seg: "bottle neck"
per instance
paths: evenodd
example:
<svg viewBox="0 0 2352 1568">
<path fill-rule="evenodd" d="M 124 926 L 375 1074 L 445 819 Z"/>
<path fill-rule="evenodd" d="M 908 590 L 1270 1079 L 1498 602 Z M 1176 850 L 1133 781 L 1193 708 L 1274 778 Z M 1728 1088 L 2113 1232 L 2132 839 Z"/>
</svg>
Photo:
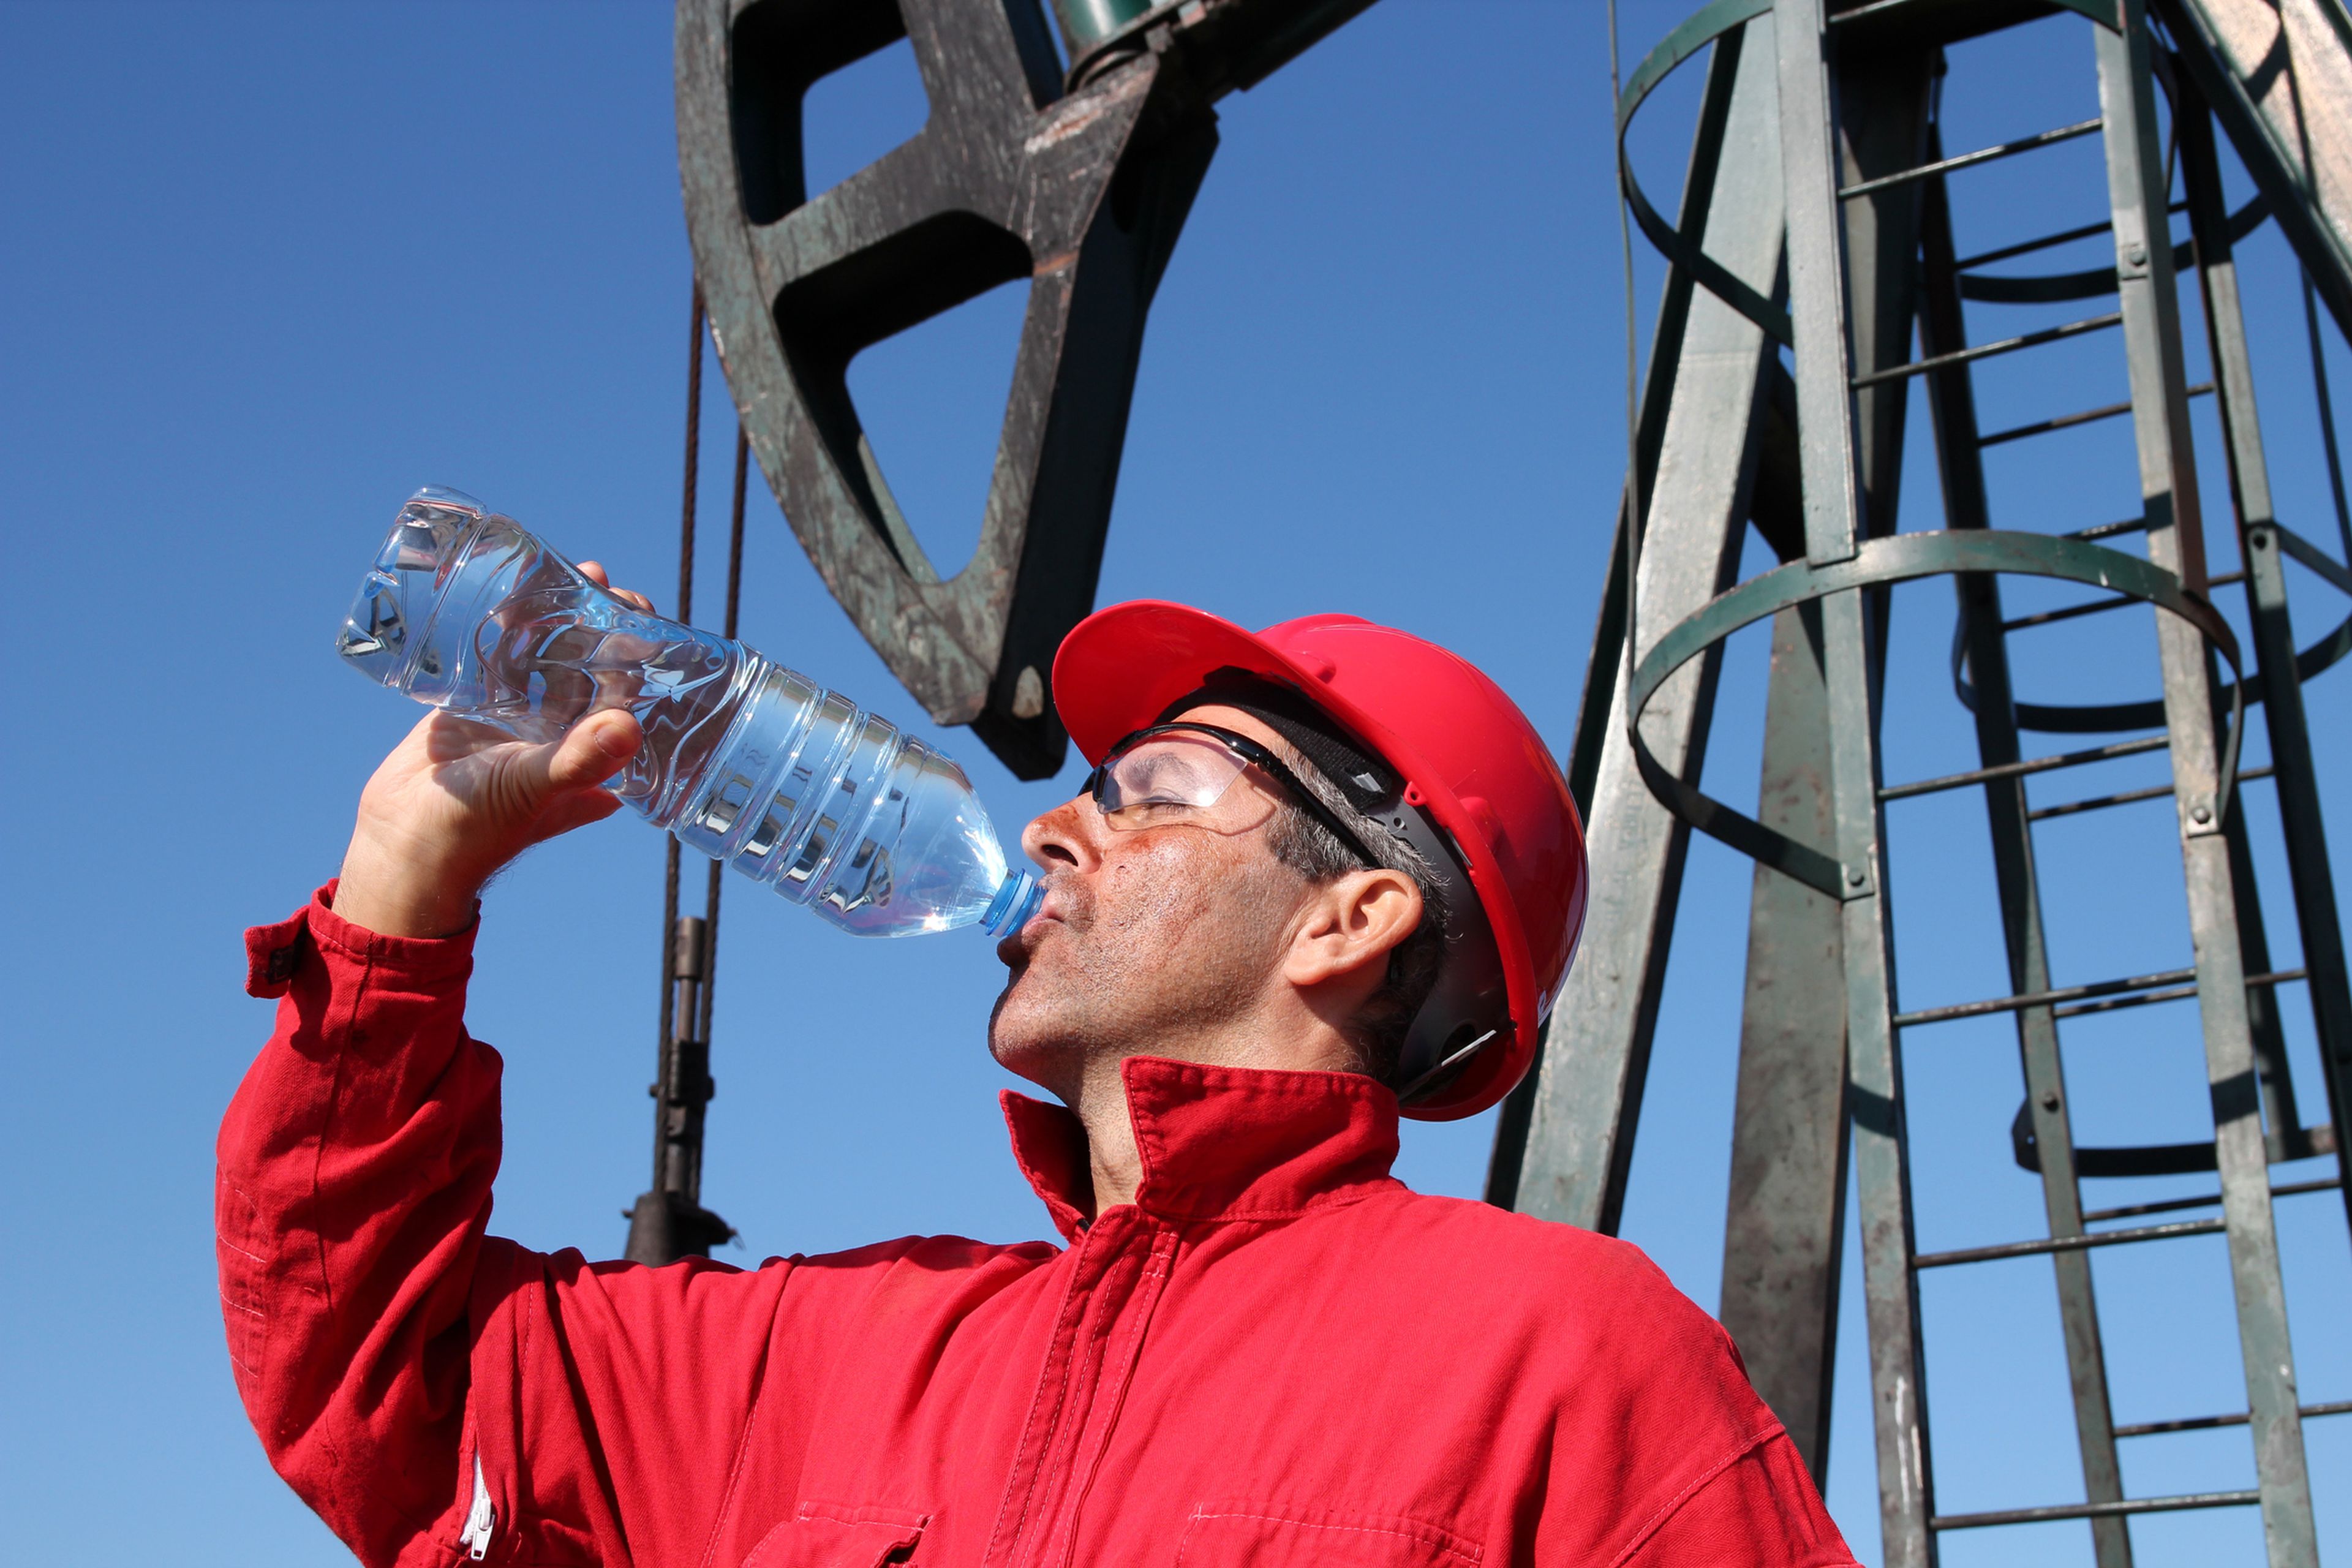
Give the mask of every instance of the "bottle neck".
<svg viewBox="0 0 2352 1568">
<path fill-rule="evenodd" d="M 1045 897 L 1045 885 L 1029 871 L 1017 867 L 1009 870 L 996 895 L 979 922 L 988 934 L 1000 937 L 1016 932 L 1035 914 Z"/>
</svg>

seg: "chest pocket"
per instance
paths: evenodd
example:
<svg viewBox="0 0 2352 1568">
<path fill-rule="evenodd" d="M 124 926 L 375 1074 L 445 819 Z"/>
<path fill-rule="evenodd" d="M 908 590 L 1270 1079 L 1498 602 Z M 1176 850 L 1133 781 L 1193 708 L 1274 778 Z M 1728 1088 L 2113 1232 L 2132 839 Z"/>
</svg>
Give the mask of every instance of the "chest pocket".
<svg viewBox="0 0 2352 1568">
<path fill-rule="evenodd" d="M 854 1507 L 803 1501 L 793 1517 L 780 1523 L 761 1540 L 744 1561 L 741 1568 L 875 1568 L 908 1562 L 929 1521 L 929 1515 L 878 1507 Z"/>
<path fill-rule="evenodd" d="M 1478 1568 L 1484 1555 L 1479 1543 L 1417 1519 L 1238 1501 L 1199 1504 L 1187 1520 L 1177 1549 L 1177 1568 Z"/>
</svg>

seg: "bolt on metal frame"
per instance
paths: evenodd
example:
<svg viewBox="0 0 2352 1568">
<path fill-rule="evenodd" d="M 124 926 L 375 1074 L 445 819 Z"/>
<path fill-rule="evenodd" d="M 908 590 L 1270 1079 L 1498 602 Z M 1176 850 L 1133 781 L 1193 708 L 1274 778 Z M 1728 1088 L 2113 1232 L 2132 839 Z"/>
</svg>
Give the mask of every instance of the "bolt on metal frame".
<svg viewBox="0 0 2352 1568">
<path fill-rule="evenodd" d="M 2298 1405 L 2272 1204 L 2287 1194 L 2339 1192 L 2352 1080 L 2352 1006 L 2300 686 L 2346 652 L 2352 617 L 2311 648 L 2294 648 L 2280 556 L 2352 593 L 2352 573 L 2272 515 L 2231 247 L 2275 215 L 2332 309 L 2348 297 L 2329 198 L 2281 149 L 2274 106 L 2215 40 L 2244 42 L 2241 0 L 2166 0 L 2159 41 L 2141 0 L 2020 4 L 1882 0 L 1828 13 L 1822 0 L 1717 0 L 1673 31 L 1629 78 L 1618 108 L 1622 192 L 1636 223 L 1669 260 L 1609 591 L 1569 773 L 1586 805 L 1596 874 L 1589 932 L 1537 1074 L 1505 1110 L 1488 1196 L 1528 1212 L 1613 1231 L 1621 1207 L 1690 827 L 1756 858 L 1721 1316 L 1818 1477 L 1824 1472 L 1847 1159 L 1858 1197 L 1886 1563 L 1931 1564 L 1941 1531 L 2082 1519 L 2101 1568 L 2131 1562 L 2130 1515 L 2239 1504 L 2259 1507 L 2273 1564 L 2316 1563 L 2301 1422 L 2352 1405 Z M 1917 1288 L 1920 1271 L 2024 1256 L 2053 1259 L 2084 1475 L 2084 1501 L 1948 1515 L 1936 1510 Z M 1913 1234 L 1900 1047 L 1906 1030 L 1995 1013 L 2015 1020 L 2026 1094 L 2013 1135 L 2016 1162 L 2042 1179 L 2048 1237 L 1919 1255 Z M 2207 1233 L 2226 1237 L 2249 1397 L 2247 1412 L 2116 1426 L 2111 1414 L 2089 1252 Z M 2037 820 L 2168 796 L 2175 802 L 2195 961 L 2188 970 L 2060 985 L 2050 969 L 2032 832 Z M 1897 1007 L 1885 834 L 1887 803 L 1958 787 L 1985 795 L 2011 994 L 1910 1013 Z M 2073 1139 L 2058 1026 L 2068 1016 L 2193 998 L 2199 1006 L 2216 1131 L 2211 1143 L 2078 1149 Z M 2063 10 L 2078 12 L 2095 34 L 2101 115 L 1998 146 L 1948 156 L 1934 114 L 1944 44 Z M 1977 732 L 1979 769 L 1887 787 L 1876 752 L 1891 584 L 1948 574 L 1958 594 L 1953 681 Z M 2134 424 L 2142 515 L 2063 536 L 1995 530 L 1979 455 L 1984 447 L 2126 415 Z M 2095 133 L 2109 176 L 2105 221 L 1959 260 L 1945 183 L 1977 165 Z M 2093 707 L 2025 703 L 2011 690 L 2011 634 L 2136 604 L 2157 608 L 2158 699 Z M 2121 338 L 2130 400 L 2005 431 L 1979 430 L 1969 377 L 1976 362 L 2096 331 Z M 1702 792 L 1699 778 L 1723 641 L 1769 616 L 1773 633 L 1760 808 L 1751 818 Z M 1622 153 L 1625 124 L 1667 71 L 1712 46 L 1681 215 L 1670 225 L 1644 196 Z M 2256 1487 L 2127 1499 L 2116 1440 L 2229 1425 L 2250 1428 Z M 2305 963 L 2282 970 L 2269 960 L 2238 784 L 2260 777 L 2277 789 Z M 2207 571 L 2188 403 L 2210 393 L 2220 407 L 2244 572 Z M 1906 394 L 1927 391 L 1948 527 L 1895 531 Z M 2035 811 L 2025 781 L 2058 769 L 2163 751 L 2170 784 Z M 2279 1020 L 2281 988 L 2309 992 L 2332 1117 L 2301 1124 Z M 2041 304 L 2111 295 L 2113 310 L 1971 346 L 1962 302 Z M 2213 1170 L 2212 1196 L 2085 1211 L 2082 1178 Z M 1971 268 L 2108 232 L 2114 266 L 2021 279 Z M 2010 620 L 2000 609 L 2002 574 L 2051 576 L 2103 591 L 2086 605 Z M 2195 266 L 2215 373 L 2210 386 L 2187 383 L 2176 277 Z M 2210 114 L 2218 112 L 2264 194 L 2235 216 L 2224 210 Z M 2023 733 L 2159 732 L 2052 756 L 2028 756 Z M 2242 581 L 2254 633 L 2249 659 L 2207 595 Z M 2271 1186 L 2270 1163 L 2334 1151 L 2337 1178 Z M 2246 707 L 2260 706 L 2273 746 L 2269 768 L 2236 767 Z M 1751 521 L 1783 564 L 1735 584 L 1740 543 Z M 2174 205 L 2156 102 L 2169 96 L 2187 201 Z M 2210 1205 L 2221 1216 L 2090 1230 L 2091 1224 Z M 2185 208 L 2192 238 L 2175 242 L 2168 220 Z"/>
</svg>

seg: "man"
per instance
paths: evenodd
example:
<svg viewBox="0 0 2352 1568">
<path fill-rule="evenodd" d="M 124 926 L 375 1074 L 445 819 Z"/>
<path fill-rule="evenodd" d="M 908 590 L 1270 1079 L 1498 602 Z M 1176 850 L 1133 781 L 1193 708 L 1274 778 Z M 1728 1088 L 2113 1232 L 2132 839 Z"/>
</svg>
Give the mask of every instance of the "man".
<svg viewBox="0 0 2352 1568">
<path fill-rule="evenodd" d="M 1139 602 L 1099 612 L 1070 634 L 1054 667 L 1056 706 L 1095 772 L 1077 797 L 1028 825 L 1022 846 L 1046 874 L 1042 910 L 999 949 L 1012 973 L 989 1026 L 992 1052 L 1068 1109 L 1005 1095 L 1014 1152 L 1064 1245 L 915 1237 L 744 1271 L 696 1259 L 658 1269 L 537 1254 L 484 1235 L 499 1149 L 498 1058 L 460 1024 L 477 892 L 521 847 L 613 810 L 600 787 L 641 740 L 625 712 L 594 715 L 547 747 L 428 718 L 370 782 L 341 879 L 291 921 L 248 933 L 256 993 L 283 995 L 276 1034 L 236 1096 L 221 1134 L 218 1225 L 225 1312 L 238 1388 L 274 1464 L 367 1563 L 787 1565 L 1358 1565 L 1850 1563 L 1787 1436 L 1747 1385 L 1727 1338 L 1629 1245 L 1468 1203 L 1414 1195 L 1389 1177 L 1400 1114 L 1455 1118 L 1493 1105 L 1527 1069 L 1583 918 L 1581 835 L 1563 781 L 1525 716 L 1480 672 L 1431 644 L 1347 616 L 1317 616 L 1252 634 L 1194 609 Z"/>
</svg>

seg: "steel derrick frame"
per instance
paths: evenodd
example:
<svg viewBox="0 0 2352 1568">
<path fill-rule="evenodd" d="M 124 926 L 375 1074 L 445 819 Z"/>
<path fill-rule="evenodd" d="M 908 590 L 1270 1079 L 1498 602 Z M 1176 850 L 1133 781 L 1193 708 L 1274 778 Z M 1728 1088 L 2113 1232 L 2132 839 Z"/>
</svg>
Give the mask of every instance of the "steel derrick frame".
<svg viewBox="0 0 2352 1568">
<path fill-rule="evenodd" d="M 2295 647 L 2281 555 L 2329 563 L 2324 554 L 2294 537 L 2274 515 L 2237 283 L 2231 226 L 2226 222 L 2211 121 L 2192 89 L 2177 107 L 2182 162 L 2234 511 L 2245 569 L 2248 606 L 2304 963 L 2313 1002 L 2333 1142 L 2339 1152 L 2352 1149 L 2352 968 L 2348 970 L 2327 847 L 2310 734 L 2302 697 L 2303 657 Z M 2273 1159 L 2293 1159 L 2316 1152 L 2286 1074 L 2274 1005 L 2256 1029 L 2258 1066 Z M 2259 907 L 2245 910 L 2249 965 L 2268 968 L 2266 945 L 2258 954 Z M 2231 814 L 2233 845 L 2242 842 L 2242 816 Z M 2352 1221 L 2352 1183 L 2340 1189 Z"/>
<path fill-rule="evenodd" d="M 2143 5 L 2070 4 L 2098 25 L 2101 120 L 1969 155 L 1890 152 L 1904 71 L 1966 21 L 2005 26 L 2049 7 L 1884 4 L 1828 18 L 1818 0 L 1718 0 L 1673 32 L 1630 78 L 1619 110 L 1621 171 L 1633 218 L 1673 264 L 1640 416 L 1643 515 L 1627 514 L 1589 684 L 1570 775 L 1591 804 L 1599 921 L 1546 1048 L 1540 1082 L 1522 1088 L 1498 1137 L 1489 1194 L 1535 1213 L 1612 1229 L 1622 1199 L 1688 828 L 1696 826 L 1757 858 L 1722 1314 L 1817 1475 L 1825 1463 L 1828 1347 L 1834 1335 L 1840 1127 L 1850 1113 L 1862 1219 L 1886 1562 L 1932 1563 L 1938 1531 L 2056 1519 L 2086 1520 L 2101 1568 L 2130 1563 L 2129 1514 L 2259 1502 L 2273 1563 L 2311 1563 L 2315 1552 L 2266 1167 L 2298 1140 L 2271 988 L 2300 974 L 2271 973 L 2232 793 L 2242 704 L 2279 692 L 2281 800 L 2299 792 L 2291 841 L 2305 944 L 2333 955 L 2312 968 L 2332 1107 L 2343 1102 L 2336 1020 L 2352 1013 L 2323 992 L 2343 968 L 2297 685 L 2342 655 L 2343 632 L 2295 652 L 2276 556 L 2294 549 L 2332 582 L 2350 574 L 2266 518 L 2244 529 L 2260 673 L 2244 678 L 2232 635 L 2208 604 L 2187 402 L 2177 304 Z M 1890 963 L 1882 800 L 1961 782 L 1985 789 L 2010 956 L 2023 1078 L 2018 1152 L 2042 1177 L 2051 1240 L 1918 1258 L 1912 1241 L 1897 1031 L 1997 1005 L 1897 1014 Z M 1935 1511 L 1917 1311 L 1917 1268 L 2042 1252 L 2053 1258 L 2087 1501 L 1958 1516 Z M 2085 1249 L 2213 1229 L 2227 1233 L 2260 1484 L 2257 1489 L 2125 1499 Z M 2182 975 L 2058 989 L 2048 973 L 2023 778 L 2032 771 L 2162 746 L 2176 803 L 2197 964 Z M 2186 993 L 2198 995 L 2214 1095 L 2223 1219 L 2085 1233 L 2057 1035 L 2062 1016 Z M 2149 556 L 1990 528 L 1978 450 L 2032 432 L 1979 433 L 1967 376 L 1973 360 L 2100 328 L 2120 329 L 2133 378 L 2133 417 Z M 2103 136 L 2111 190 L 2115 268 L 2044 279 L 1972 277 L 1956 262 L 1940 184 L 1949 171 L 2093 131 Z M 2067 577 L 2158 608 L 2161 699 L 2072 710 L 2017 703 L 2011 695 L 1998 574 Z M 1691 196 L 1727 154 L 1703 116 L 1680 223 L 1669 226 L 1643 195 L 1622 154 L 1625 121 L 1668 69 L 1717 39 L 1713 75 L 1772 48 L 1783 167 L 1779 189 L 1729 182 Z M 1950 574 L 1960 599 L 1955 685 L 1975 715 L 1983 768 L 1953 780 L 1885 791 L 1874 756 L 1885 584 Z M 1696 785 L 1721 640 L 1767 615 L 1775 619 L 1761 809 L 1751 819 L 1705 795 Z M 1893 537 L 1892 477 L 1878 464 L 1889 408 L 1871 400 L 1916 375 L 1929 390 L 1951 530 Z M 2117 293 L 2112 315 L 1972 348 L 1960 330 L 1961 299 L 2066 300 Z M 1798 372 L 1733 375 L 1692 352 L 1688 323 L 1709 307 L 1727 343 L 1791 343 Z M 2208 295 L 2232 288 L 2226 247 L 2264 215 L 2221 213 L 2217 183 L 2194 216 Z M 2023 757 L 2020 729 L 2098 731 L 2159 726 L 2165 737 L 2051 760 Z M 1783 556 L 1783 566 L 1692 607 L 1748 520 Z M 2252 428 L 2250 383 L 2227 365 L 2232 311 L 2208 307 L 2224 416 Z M 1730 255 L 1717 235 L 1753 237 L 1769 200 L 1786 228 L 1785 274 Z M 1925 243 L 1919 360 L 1904 363 L 1907 262 Z M 2255 437 L 2232 445 L 2232 472 L 2260 462 Z M 2091 1151 L 2105 1162 L 2177 1153 L 2169 1149 Z M 1677 479 L 1716 509 L 1678 510 Z M 1904 15 L 1948 31 L 1906 39 Z M 1729 429 L 1683 417 L 1686 405 L 1710 409 Z M 1881 205 L 1918 191 L 1916 211 Z"/>
</svg>

